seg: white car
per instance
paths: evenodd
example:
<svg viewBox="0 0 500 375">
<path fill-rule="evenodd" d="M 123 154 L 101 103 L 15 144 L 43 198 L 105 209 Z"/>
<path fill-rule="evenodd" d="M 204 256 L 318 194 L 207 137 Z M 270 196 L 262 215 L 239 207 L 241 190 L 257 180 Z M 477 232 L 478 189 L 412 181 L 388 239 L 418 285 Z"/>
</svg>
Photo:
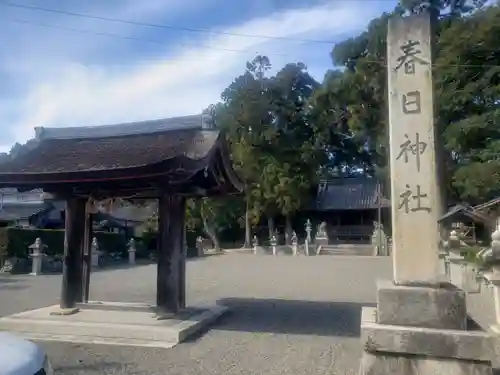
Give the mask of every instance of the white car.
<svg viewBox="0 0 500 375">
<path fill-rule="evenodd" d="M 26 340 L 5 332 L 0 332 L 0 375 L 53 375 L 53 371 L 47 356 L 42 348 L 33 342 Z"/>
</svg>

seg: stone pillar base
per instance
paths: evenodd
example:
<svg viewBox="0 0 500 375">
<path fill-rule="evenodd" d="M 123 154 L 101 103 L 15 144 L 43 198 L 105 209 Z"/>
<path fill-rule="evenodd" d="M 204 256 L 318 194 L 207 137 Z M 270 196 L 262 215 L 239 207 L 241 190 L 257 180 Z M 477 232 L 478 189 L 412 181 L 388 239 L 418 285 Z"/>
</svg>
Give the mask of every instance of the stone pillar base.
<svg viewBox="0 0 500 375">
<path fill-rule="evenodd" d="M 438 374 L 463 375 L 492 375 L 491 361 L 494 356 L 494 346 L 491 336 L 469 320 L 466 313 L 465 292 L 450 285 L 438 287 L 412 286 L 397 286 L 390 282 L 379 282 L 378 287 L 378 308 L 362 308 L 361 337 L 364 350 L 359 370 L 359 375 L 430 375 Z"/>
<path fill-rule="evenodd" d="M 491 364 L 486 362 L 478 362 L 455 359 L 423 357 L 396 355 L 379 355 L 365 352 L 362 357 L 359 374 L 374 375 L 433 375 L 437 374 L 444 375 L 492 375 L 492 371 Z"/>
</svg>

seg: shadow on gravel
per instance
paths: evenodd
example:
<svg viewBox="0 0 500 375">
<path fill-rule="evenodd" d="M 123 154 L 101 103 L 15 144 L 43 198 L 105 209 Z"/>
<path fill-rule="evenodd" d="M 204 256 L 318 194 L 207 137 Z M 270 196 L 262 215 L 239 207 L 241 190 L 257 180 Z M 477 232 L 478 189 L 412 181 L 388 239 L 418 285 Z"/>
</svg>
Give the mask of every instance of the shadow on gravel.
<svg viewBox="0 0 500 375">
<path fill-rule="evenodd" d="M 351 302 L 329 302 L 271 299 L 225 298 L 216 303 L 230 307 L 230 312 L 217 323 L 215 330 L 238 331 L 260 333 L 273 333 L 324 336 L 360 337 L 361 306 L 375 306 L 371 304 L 363 304 Z"/>
</svg>

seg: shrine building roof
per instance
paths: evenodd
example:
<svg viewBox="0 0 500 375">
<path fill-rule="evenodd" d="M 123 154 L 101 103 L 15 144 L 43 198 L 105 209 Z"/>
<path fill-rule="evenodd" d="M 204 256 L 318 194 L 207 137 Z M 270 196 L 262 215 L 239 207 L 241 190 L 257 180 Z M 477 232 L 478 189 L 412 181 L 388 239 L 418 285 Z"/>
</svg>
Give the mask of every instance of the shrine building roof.
<svg viewBox="0 0 500 375">
<path fill-rule="evenodd" d="M 78 185 L 89 193 L 99 183 L 113 184 L 114 188 L 120 190 L 123 186 L 122 182 L 126 181 L 129 188 L 133 185 L 139 188 L 176 183 L 178 188 L 181 184 L 202 185 L 205 189 L 226 190 L 241 191 L 241 186 L 231 166 L 224 136 L 220 131 L 203 128 L 202 115 L 196 115 L 156 120 L 103 126 L 55 128 L 39 127 L 35 129 L 36 138 L 11 160 L 0 164 L 0 187 L 33 188 L 42 188 L 47 191 L 57 187 Z M 204 171 L 204 178 L 196 174 Z"/>
</svg>

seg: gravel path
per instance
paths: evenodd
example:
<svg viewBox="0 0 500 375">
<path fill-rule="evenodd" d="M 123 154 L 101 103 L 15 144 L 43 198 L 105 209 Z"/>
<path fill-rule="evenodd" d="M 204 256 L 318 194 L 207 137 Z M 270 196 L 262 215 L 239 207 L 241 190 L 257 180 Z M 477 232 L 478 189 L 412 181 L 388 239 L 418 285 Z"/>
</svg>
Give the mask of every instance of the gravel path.
<svg viewBox="0 0 500 375">
<path fill-rule="evenodd" d="M 204 374 L 267 374 L 356 374 L 361 351 L 359 336 L 360 306 L 375 303 L 375 279 L 390 277 L 391 261 L 386 258 L 330 256 L 308 257 L 272 256 L 244 254 L 232 254 L 189 261 L 187 268 L 187 290 L 188 304 L 221 302 L 232 307 L 232 312 L 201 336 L 171 349 L 150 349 L 112 346 L 42 343 L 51 357 L 58 374 L 180 374 L 185 375 Z M 114 301 L 154 301 L 156 268 L 152 266 L 140 266 L 135 268 L 94 272 L 91 281 L 91 299 Z M 60 276 L 20 277 L 0 276 L 0 315 L 57 303 L 60 291 Z"/>
</svg>

